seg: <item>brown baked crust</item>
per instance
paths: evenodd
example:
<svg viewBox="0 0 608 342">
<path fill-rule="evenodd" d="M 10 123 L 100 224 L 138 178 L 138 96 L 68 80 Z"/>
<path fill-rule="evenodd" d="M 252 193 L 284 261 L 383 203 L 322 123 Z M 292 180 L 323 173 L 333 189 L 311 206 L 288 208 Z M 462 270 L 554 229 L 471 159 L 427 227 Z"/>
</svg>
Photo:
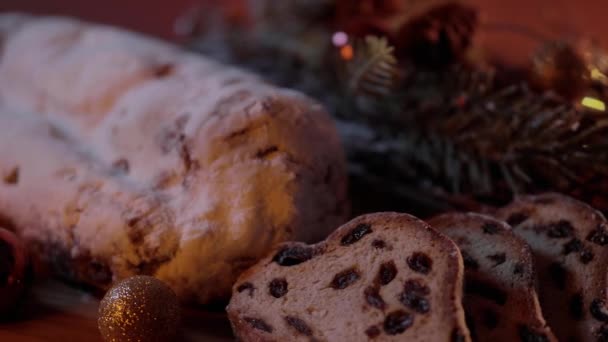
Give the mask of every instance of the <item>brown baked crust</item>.
<svg viewBox="0 0 608 342">
<path fill-rule="evenodd" d="M 608 331 L 606 323 L 608 315 L 603 315 L 606 299 L 606 265 L 608 261 L 608 250 L 606 246 L 608 242 L 607 223 L 603 215 L 586 204 L 561 194 L 550 193 L 533 196 L 522 196 L 497 212 L 497 217 L 510 223 L 514 232 L 528 242 L 534 253 L 540 289 L 539 294 L 541 306 L 548 323 L 559 340 L 568 341 L 601 341 L 608 338 Z"/>
<path fill-rule="evenodd" d="M 387 213 L 377 213 L 358 217 L 340 227 L 323 242 L 315 245 L 307 245 L 300 243 L 285 243 L 278 246 L 257 264 L 242 274 L 233 288 L 233 295 L 227 311 L 236 333 L 244 341 L 273 340 L 305 340 L 309 338 L 320 340 L 368 340 L 362 329 L 372 325 L 366 315 L 372 315 L 374 324 L 394 310 L 402 310 L 414 316 L 412 328 L 400 334 L 392 335 L 382 332 L 383 326 L 376 326 L 380 331 L 373 337 L 375 341 L 403 340 L 415 336 L 421 341 L 450 339 L 452 333 L 458 331 L 463 341 L 470 341 L 464 318 L 464 312 L 461 305 L 463 268 L 462 260 L 454 243 L 432 229 L 425 223 L 407 214 Z M 429 284 L 432 311 L 422 313 L 396 302 L 402 285 L 413 279 Z M 285 302 L 276 302 L 271 295 L 265 294 L 265 277 L 278 278 L 289 284 Z M 432 259 L 433 270 L 431 274 L 414 272 L 406 256 L 412 257 L 419 248 Z M 329 286 L 353 269 L 359 274 L 351 285 L 349 281 L 330 294 L 324 294 L 321 284 L 329 280 L 328 276 L 341 269 L 348 272 L 337 272 Z M 282 325 L 281 316 L 293 314 L 308 323 L 309 336 L 300 336 Z M 394 272 L 386 287 L 377 284 L 382 268 L 387 262 L 394 264 Z M 359 302 L 370 287 L 379 286 L 375 303 L 362 301 L 363 311 L 359 314 Z M 252 324 L 245 324 L 244 317 L 252 317 L 259 319 L 272 328 L 270 332 L 252 328 Z M 282 259 L 286 251 L 298 251 L 294 260 Z M 372 231 L 357 235 L 352 232 L 368 225 Z M 328 330 L 321 327 L 326 320 L 331 320 L 332 328 Z M 404 243 L 409 238 L 420 243 L 416 246 Z M 441 320 L 441 327 L 427 323 L 433 320 Z M 337 314 L 335 310 L 352 313 L 347 317 Z M 379 315 L 374 305 L 382 306 L 383 314 Z M 314 318 L 317 312 L 323 312 L 323 319 Z M 368 259 L 373 261 L 370 268 L 365 266 Z M 332 298 L 345 296 L 333 304 Z M 394 258 L 392 253 L 397 251 L 401 257 Z M 297 297 L 297 304 L 288 304 Z M 432 333 L 428 327 L 432 325 L 435 329 Z M 441 285 L 434 282 L 441 278 Z M 435 316 L 424 316 L 430 312 Z M 272 288 L 272 280 L 268 286 Z M 354 308 L 346 308 L 352 304 Z"/>
<path fill-rule="evenodd" d="M 449 213 L 434 217 L 428 221 L 431 226 L 450 238 L 459 246 L 465 265 L 465 287 L 464 306 L 473 341 L 514 341 L 521 338 L 520 333 L 525 329 L 538 338 L 548 341 L 557 341 L 544 319 L 535 289 L 535 269 L 532 253 L 526 242 L 514 234 L 511 229 L 505 222 L 497 220 L 489 216 L 472 213 Z M 500 298 L 490 293 L 505 296 Z M 504 302 L 498 300 L 504 298 Z"/>
</svg>

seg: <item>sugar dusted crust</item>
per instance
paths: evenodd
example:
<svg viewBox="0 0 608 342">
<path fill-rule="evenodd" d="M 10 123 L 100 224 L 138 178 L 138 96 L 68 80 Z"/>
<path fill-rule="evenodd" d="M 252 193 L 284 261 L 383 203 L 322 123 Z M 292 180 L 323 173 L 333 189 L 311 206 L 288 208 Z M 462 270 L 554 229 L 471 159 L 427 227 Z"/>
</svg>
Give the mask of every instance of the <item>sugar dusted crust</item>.
<svg viewBox="0 0 608 342">
<path fill-rule="evenodd" d="M 325 241 L 315 245 L 288 243 L 280 245 L 256 265 L 242 274 L 233 288 L 233 296 L 227 310 L 235 332 L 244 341 L 318 340 L 323 341 L 399 341 L 404 340 L 429 341 L 449 341 L 453 338 L 470 341 L 461 302 L 463 267 L 462 260 L 454 243 L 433 230 L 423 222 L 409 215 L 393 213 L 378 213 L 358 217 L 339 228 Z M 400 330 L 390 323 L 400 322 L 407 326 L 405 319 L 413 319 L 410 325 Z M 281 290 L 276 292 L 277 284 Z"/>
<path fill-rule="evenodd" d="M 320 105 L 295 92 L 278 89 L 249 74 L 137 34 L 63 18 L 41 18 L 4 14 L 0 16 L 0 176 L 18 171 L 18 183 L 0 182 L 0 212 L 14 222 L 21 236 L 65 277 L 104 289 L 116 280 L 135 274 L 151 274 L 167 282 L 184 301 L 209 302 L 227 297 L 237 276 L 277 243 L 288 240 L 319 241 L 345 219 L 347 208 L 344 155 L 333 123 Z"/>
</svg>

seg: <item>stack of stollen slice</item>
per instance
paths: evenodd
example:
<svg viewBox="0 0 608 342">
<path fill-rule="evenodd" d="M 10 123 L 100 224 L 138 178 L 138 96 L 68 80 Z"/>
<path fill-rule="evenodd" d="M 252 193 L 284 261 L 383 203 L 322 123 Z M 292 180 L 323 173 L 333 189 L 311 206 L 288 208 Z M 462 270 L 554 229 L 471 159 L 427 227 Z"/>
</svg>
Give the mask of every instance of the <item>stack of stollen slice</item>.
<svg viewBox="0 0 608 342">
<path fill-rule="evenodd" d="M 608 226 L 603 215 L 585 204 L 558 193 L 520 197 L 491 216 L 473 213 L 449 213 L 432 218 L 426 224 L 406 214 L 378 213 L 359 217 L 339 228 L 324 242 L 314 245 L 287 243 L 278 246 L 264 259 L 243 274 L 234 287 L 228 313 L 237 334 L 243 341 L 280 341 L 285 339 L 308 341 L 557 341 L 608 341 L 608 311 L 605 307 L 606 293 Z"/>
</svg>

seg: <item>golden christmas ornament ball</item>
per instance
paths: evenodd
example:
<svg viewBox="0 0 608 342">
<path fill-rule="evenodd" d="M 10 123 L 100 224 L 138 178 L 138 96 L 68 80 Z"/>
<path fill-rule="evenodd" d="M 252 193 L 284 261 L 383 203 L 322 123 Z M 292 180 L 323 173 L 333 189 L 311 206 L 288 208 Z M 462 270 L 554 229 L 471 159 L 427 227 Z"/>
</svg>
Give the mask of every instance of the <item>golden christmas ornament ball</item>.
<svg viewBox="0 0 608 342">
<path fill-rule="evenodd" d="M 98 327 L 105 342 L 158 341 L 173 341 L 178 333 L 180 317 L 180 308 L 178 300 L 174 292 L 163 282 L 153 277 L 147 276 L 136 276 L 125 279 L 113 286 L 106 294 L 102 300 L 99 308 Z"/>
</svg>

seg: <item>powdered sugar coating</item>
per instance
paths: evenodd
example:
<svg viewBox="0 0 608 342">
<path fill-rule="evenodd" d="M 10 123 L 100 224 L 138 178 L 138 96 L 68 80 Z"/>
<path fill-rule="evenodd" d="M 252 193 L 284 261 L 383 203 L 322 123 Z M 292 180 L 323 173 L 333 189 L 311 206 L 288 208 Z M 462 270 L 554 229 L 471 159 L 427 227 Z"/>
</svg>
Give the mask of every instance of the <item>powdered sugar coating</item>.
<svg viewBox="0 0 608 342">
<path fill-rule="evenodd" d="M 29 240 L 40 245 L 50 259 L 69 260 L 67 267 L 73 278 L 106 288 L 107 284 L 84 274 L 72 262 L 76 260 L 96 261 L 115 280 L 138 273 L 153 274 L 168 283 L 182 299 L 191 298 L 203 303 L 228 295 L 231 284 L 240 271 L 262 256 L 272 245 L 285 240 L 318 241 L 345 217 L 346 206 L 344 157 L 332 121 L 319 105 L 296 93 L 271 87 L 252 75 L 182 51 L 170 45 L 132 33 L 61 18 L 27 19 L 19 28 L 6 33 L 0 57 L 0 95 L 2 128 L 22 132 L 1 137 L 0 173 L 19 165 L 22 172 L 20 185 L 13 188 L 0 184 L 0 211 L 8 213 Z M 0 23 L 15 17 L 0 15 Z"/>
</svg>

